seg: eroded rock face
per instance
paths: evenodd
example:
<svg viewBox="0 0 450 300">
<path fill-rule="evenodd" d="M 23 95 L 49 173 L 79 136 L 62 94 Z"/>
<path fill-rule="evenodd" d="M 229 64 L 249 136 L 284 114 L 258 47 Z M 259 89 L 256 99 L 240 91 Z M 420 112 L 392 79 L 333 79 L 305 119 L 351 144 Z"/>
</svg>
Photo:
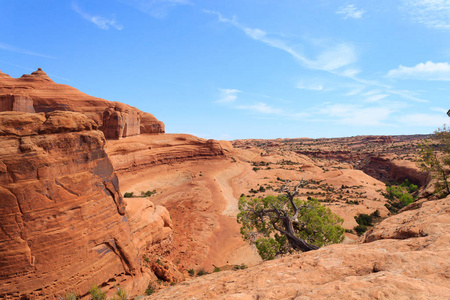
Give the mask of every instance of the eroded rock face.
<svg viewBox="0 0 450 300">
<path fill-rule="evenodd" d="M 245 270 L 235 271 L 225 271 L 201 277 L 169 288 L 146 299 L 303 299 L 446 299 L 450 293 L 449 271 L 450 267 L 449 253 L 450 233 L 450 196 L 445 199 L 424 202 L 416 207 L 387 219 L 365 235 L 363 244 L 331 245 L 318 250 L 265 262 Z"/>
<path fill-rule="evenodd" d="M 407 179 L 413 183 L 420 186 L 424 186 L 428 183 L 430 179 L 427 173 L 420 171 L 415 161 L 397 160 L 395 156 L 386 156 L 378 155 L 376 156 L 368 156 L 361 164 L 361 170 L 367 174 L 381 181 L 388 182 L 402 182 Z"/>
<path fill-rule="evenodd" d="M 119 172 L 127 172 L 157 165 L 205 158 L 220 157 L 224 157 L 224 152 L 219 142 L 214 140 L 206 140 L 187 134 L 166 134 L 164 135 L 143 135 L 132 137 L 122 141 L 109 140 L 106 146 L 106 150 L 115 168 Z"/>
<path fill-rule="evenodd" d="M 30 114 L 17 112 L 0 113 L 0 293 L 0 298 L 24 296 L 42 298 L 63 295 L 70 290 L 84 294 L 94 282 L 103 283 L 111 279 L 136 277 L 140 275 L 138 250 L 134 242 L 115 172 L 104 150 L 105 138 L 94 121 L 82 114 L 74 112 L 59 112 Z"/>
<path fill-rule="evenodd" d="M 12 111 L 27 112 L 34 113 L 33 101 L 29 98 L 24 96 L 18 95 L 0 95 L 0 111 Z"/>
<path fill-rule="evenodd" d="M 58 84 L 51 80 L 43 70 L 39 69 L 29 75 L 24 75 L 17 79 L 0 72 L 0 111 L 49 112 L 57 110 L 64 111 L 71 111 L 80 112 L 86 115 L 96 123 L 99 129 L 103 131 L 107 139 L 115 139 L 137 135 L 141 133 L 165 133 L 164 123 L 156 119 L 153 115 L 141 111 L 128 105 L 117 102 L 113 102 L 90 96 L 76 89 L 66 85 Z"/>
</svg>

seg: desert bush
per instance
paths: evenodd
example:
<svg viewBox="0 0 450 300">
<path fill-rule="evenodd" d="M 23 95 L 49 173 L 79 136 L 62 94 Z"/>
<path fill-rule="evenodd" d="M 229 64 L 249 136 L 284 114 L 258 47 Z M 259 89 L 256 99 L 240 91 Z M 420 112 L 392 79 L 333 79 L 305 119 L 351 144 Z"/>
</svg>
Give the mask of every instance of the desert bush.
<svg viewBox="0 0 450 300">
<path fill-rule="evenodd" d="M 363 234 L 363 233 L 367 231 L 367 226 L 365 225 L 356 225 L 358 226 L 354 227 L 354 229 L 359 236 Z"/>
<path fill-rule="evenodd" d="M 106 293 L 104 292 L 102 292 L 101 288 L 96 284 L 94 284 L 89 290 L 90 299 L 93 300 L 105 300 L 106 298 Z"/>
<path fill-rule="evenodd" d="M 365 214 L 359 214 L 359 215 L 354 217 L 356 221 L 359 225 L 372 226 L 372 223 L 373 219 L 371 215 Z"/>
<path fill-rule="evenodd" d="M 415 198 L 410 194 L 409 190 L 415 190 L 417 186 L 409 184 L 404 185 L 392 185 L 386 187 L 386 192 L 381 194 L 387 199 L 387 203 L 385 205 L 388 210 L 392 213 L 397 213 L 401 209 L 406 206 L 414 202 Z"/>
<path fill-rule="evenodd" d="M 66 294 L 64 298 L 64 300 L 77 300 L 81 297 L 77 296 L 74 292 L 70 292 L 66 293 Z"/>
<path fill-rule="evenodd" d="M 117 291 L 113 298 L 113 300 L 127 300 L 128 298 L 128 296 L 125 290 L 122 289 L 118 286 L 116 287 Z"/>
<path fill-rule="evenodd" d="M 131 192 L 125 192 L 124 197 L 125 198 L 129 198 L 133 197 L 133 194 L 135 193 Z"/>
<path fill-rule="evenodd" d="M 442 197 L 450 194 L 450 187 L 448 177 L 448 169 L 450 165 L 450 128 L 448 128 L 444 125 L 442 129 L 440 128 L 434 132 L 432 137 L 433 143 L 429 140 L 426 140 L 419 144 L 419 155 L 420 153 L 419 165 L 422 169 L 427 172 L 436 180 L 435 193 Z"/>
<path fill-rule="evenodd" d="M 197 271 L 197 276 L 202 276 L 208 274 L 203 268 Z"/>
</svg>

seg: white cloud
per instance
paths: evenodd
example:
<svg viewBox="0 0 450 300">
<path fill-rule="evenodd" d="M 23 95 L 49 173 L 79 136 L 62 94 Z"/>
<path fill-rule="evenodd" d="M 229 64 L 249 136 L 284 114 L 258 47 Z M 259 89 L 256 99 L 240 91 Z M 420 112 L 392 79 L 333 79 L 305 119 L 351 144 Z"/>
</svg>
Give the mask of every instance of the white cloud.
<svg viewBox="0 0 450 300">
<path fill-rule="evenodd" d="M 377 102 L 387 97 L 389 95 L 387 94 L 376 94 L 374 95 L 373 95 L 369 97 L 364 101 L 368 102 Z"/>
<path fill-rule="evenodd" d="M 357 61 L 357 57 L 354 48 L 350 45 L 346 43 L 342 43 L 325 50 L 317 56 L 316 60 L 309 63 L 309 66 L 314 69 L 326 70 L 327 71 L 332 71 L 351 64 Z"/>
<path fill-rule="evenodd" d="M 297 83 L 296 88 L 301 89 L 316 91 L 322 91 L 326 89 L 322 80 L 317 78 L 318 79 L 312 78 L 306 78 L 301 80 Z"/>
<path fill-rule="evenodd" d="M 269 106 L 265 103 L 261 102 L 259 102 L 253 105 L 244 105 L 236 106 L 237 109 L 248 110 L 254 112 L 256 112 L 266 114 L 279 114 L 283 113 L 283 110 L 278 108 L 276 108 Z"/>
<path fill-rule="evenodd" d="M 437 107 L 431 107 L 430 110 L 443 113 L 446 114 L 447 114 L 448 110 L 448 108 L 446 109 L 447 108 Z"/>
<path fill-rule="evenodd" d="M 237 98 L 237 94 L 240 93 L 241 93 L 241 91 L 236 89 L 219 89 L 219 90 L 221 94 L 220 99 L 215 102 L 220 103 L 230 103 L 234 102 Z"/>
<path fill-rule="evenodd" d="M 320 91 L 324 90 L 324 86 L 320 84 L 306 84 L 301 82 L 299 83 L 298 83 L 296 87 L 300 89 L 303 89 L 316 91 Z"/>
<path fill-rule="evenodd" d="M 264 43 L 272 47 L 277 48 L 291 55 L 296 60 L 309 69 L 323 70 L 324 71 L 333 72 L 343 67 L 356 62 L 357 56 L 353 46 L 347 43 L 344 43 L 329 45 L 319 53 L 316 59 L 310 59 L 290 46 L 289 46 L 287 42 L 279 38 L 273 37 L 261 29 L 248 27 L 241 24 L 235 19 L 237 18 L 229 19 L 224 17 L 219 12 L 207 10 L 204 10 L 205 13 L 213 14 L 217 16 L 220 22 L 228 23 L 241 30 L 248 36 L 253 39 Z"/>
<path fill-rule="evenodd" d="M 388 118 L 388 117 L 396 110 L 390 107 L 382 106 L 375 106 L 365 107 L 356 105 L 348 104 L 331 104 L 333 105 L 328 105 L 320 110 L 320 114 L 326 115 L 330 118 L 335 119 L 338 123 L 342 124 L 358 126 L 385 126 L 388 125 L 384 123 Z"/>
<path fill-rule="evenodd" d="M 434 128 L 442 126 L 444 124 L 449 123 L 449 119 L 447 115 L 444 113 L 439 115 L 435 114 L 411 114 L 402 116 L 398 118 L 398 121 L 405 124 L 405 125 L 412 126 L 429 126 Z"/>
<path fill-rule="evenodd" d="M 420 63 L 413 67 L 406 67 L 401 65 L 396 69 L 390 70 L 386 76 L 392 78 L 406 79 L 427 80 L 446 81 L 450 81 L 450 64 L 446 62 L 444 63 L 433 63 L 432 61 L 428 61 L 425 63 Z"/>
<path fill-rule="evenodd" d="M 31 51 L 19 48 L 9 44 L 4 43 L 0 43 L 0 50 L 3 50 L 11 52 L 23 54 L 33 56 L 47 58 L 54 59 L 54 57 Z"/>
<path fill-rule="evenodd" d="M 434 29 L 449 30 L 450 28 L 450 0 L 403 0 L 403 8 L 411 17 L 413 21 Z"/>
<path fill-rule="evenodd" d="M 358 95 L 367 87 L 365 86 L 360 86 L 356 87 L 351 87 L 352 89 L 344 95 L 348 96 L 351 96 Z"/>
<path fill-rule="evenodd" d="M 342 14 L 344 17 L 344 19 L 352 18 L 357 19 L 363 18 L 362 17 L 365 12 L 365 11 L 361 9 L 357 9 L 354 5 L 351 4 L 340 8 L 335 12 L 338 14 Z"/>
<path fill-rule="evenodd" d="M 76 12 L 82 17 L 86 20 L 94 24 L 101 29 L 106 30 L 107 30 L 111 27 L 113 27 L 117 29 L 118 30 L 122 30 L 123 26 L 120 24 L 116 22 L 114 18 L 109 19 L 101 16 L 95 16 L 88 13 L 87 13 L 79 8 L 77 4 L 73 3 L 72 4 L 72 9 Z"/>
<path fill-rule="evenodd" d="M 131 6 L 139 10 L 156 18 L 161 19 L 167 16 L 171 8 L 181 5 L 189 5 L 192 3 L 187 0 L 122 0 L 120 1 Z"/>
</svg>

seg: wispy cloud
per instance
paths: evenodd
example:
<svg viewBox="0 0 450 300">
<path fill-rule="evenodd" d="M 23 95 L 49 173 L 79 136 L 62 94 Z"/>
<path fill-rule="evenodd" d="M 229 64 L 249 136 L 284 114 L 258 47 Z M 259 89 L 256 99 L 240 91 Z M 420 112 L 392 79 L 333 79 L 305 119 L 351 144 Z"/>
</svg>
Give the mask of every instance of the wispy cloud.
<svg viewBox="0 0 450 300">
<path fill-rule="evenodd" d="M 247 27 L 239 23 L 236 18 L 231 19 L 223 17 L 221 13 L 214 11 L 204 10 L 205 13 L 213 14 L 217 16 L 219 21 L 224 23 L 228 23 L 241 30 L 248 36 L 253 39 L 264 43 L 272 47 L 282 50 L 287 53 L 304 66 L 310 69 L 322 70 L 325 71 L 332 72 L 356 62 L 357 56 L 353 46 L 347 43 L 343 42 L 331 45 L 321 51 L 315 59 L 308 58 L 300 52 L 296 50 L 280 37 L 273 36 L 260 29 Z"/>
<path fill-rule="evenodd" d="M 19 48 L 9 44 L 4 43 L 0 43 L 0 50 L 3 50 L 11 52 L 23 54 L 33 56 L 47 58 L 51 59 L 55 59 L 54 57 L 31 51 Z"/>
<path fill-rule="evenodd" d="M 422 113 L 418 114 L 411 114 L 398 117 L 398 121 L 406 125 L 411 126 L 429 126 L 435 128 L 449 123 L 449 119 L 447 115 L 445 113 L 441 114 L 427 114 Z"/>
<path fill-rule="evenodd" d="M 327 90 L 325 86 L 325 82 L 322 80 L 318 78 L 306 78 L 302 79 L 297 83 L 296 88 L 301 89 L 315 91 L 322 91 Z"/>
<path fill-rule="evenodd" d="M 155 18 L 161 19 L 166 17 L 172 8 L 181 5 L 191 5 L 192 3 L 188 0 L 121 0 L 121 2 L 129 5 L 140 10 L 141 11 Z"/>
<path fill-rule="evenodd" d="M 334 122 L 342 124 L 360 126 L 386 126 L 390 124 L 385 123 L 389 118 L 390 115 L 395 112 L 395 108 L 391 107 L 383 106 L 366 106 L 350 104 L 329 104 L 324 107 L 320 110 L 320 114 L 328 116 L 328 120 L 334 120 Z"/>
<path fill-rule="evenodd" d="M 241 93 L 241 91 L 236 89 L 219 89 L 220 93 L 221 94 L 219 99 L 215 102 L 220 103 L 230 103 L 234 102 L 237 98 L 237 94 L 240 93 Z"/>
<path fill-rule="evenodd" d="M 264 95 L 260 95 L 247 93 L 237 89 L 219 89 L 220 95 L 219 99 L 214 102 L 218 104 L 225 105 L 230 108 L 234 109 L 245 110 L 253 113 L 266 114 L 283 114 L 283 109 L 273 107 L 262 101 L 257 101 L 253 98 L 271 98 Z M 246 99 L 240 99 L 238 102 L 238 94 L 247 95 Z M 249 102 L 251 104 L 245 104 Z"/>
<path fill-rule="evenodd" d="M 113 27 L 118 30 L 122 30 L 123 28 L 122 24 L 117 23 L 115 19 L 114 18 L 110 18 L 110 19 L 100 16 L 92 15 L 80 9 L 77 4 L 73 2 L 72 5 L 72 9 L 76 12 L 83 18 L 88 21 L 94 24 L 101 29 L 106 30 L 107 30 L 111 27 Z"/>
<path fill-rule="evenodd" d="M 263 43 L 267 45 L 281 50 L 290 55 L 305 68 L 322 71 L 345 79 L 349 79 L 363 86 L 362 89 L 369 87 L 375 87 L 383 90 L 383 93 L 366 99 L 367 102 L 376 102 L 390 95 L 394 95 L 417 102 L 426 102 L 428 101 L 413 96 L 407 91 L 400 91 L 396 90 L 390 86 L 379 82 L 375 80 L 369 80 L 357 77 L 360 71 L 354 65 L 358 60 L 357 52 L 351 43 L 346 42 L 334 43 L 322 40 L 309 42 L 304 40 L 303 48 L 309 48 L 314 51 L 319 53 L 311 58 L 305 55 L 295 47 L 291 46 L 292 42 L 288 41 L 285 36 L 278 36 L 270 34 L 258 28 L 252 28 L 244 25 L 237 21 L 237 17 L 227 18 L 218 12 L 209 10 L 204 10 L 205 13 L 216 15 L 220 22 L 230 24 L 243 32 L 250 38 Z M 320 91 L 321 85 L 312 86 L 304 85 L 299 85 L 298 88 L 314 88 Z"/>
<path fill-rule="evenodd" d="M 245 110 L 247 110 L 253 112 L 267 114 L 282 114 L 283 110 L 281 109 L 272 107 L 263 102 L 258 102 L 258 103 L 250 105 L 239 105 L 234 108 Z"/>
<path fill-rule="evenodd" d="M 403 0 L 403 8 L 411 17 L 413 21 L 424 25 L 430 28 L 437 29 L 446 30 L 450 30 L 450 1 L 446 0 Z"/>
<path fill-rule="evenodd" d="M 391 70 L 387 73 L 387 77 L 393 78 L 406 79 L 424 80 L 443 81 L 450 81 L 450 64 L 446 62 L 442 63 L 433 63 L 432 61 L 428 61 L 425 63 L 420 63 L 415 66 L 411 67 L 406 67 L 401 65 L 396 69 Z"/>
<path fill-rule="evenodd" d="M 350 5 L 344 6 L 339 8 L 336 12 L 338 14 L 339 14 L 343 15 L 344 19 L 352 18 L 354 19 L 358 19 L 362 18 L 362 17 L 365 12 L 363 9 L 359 9 L 357 8 L 352 4 Z"/>
</svg>

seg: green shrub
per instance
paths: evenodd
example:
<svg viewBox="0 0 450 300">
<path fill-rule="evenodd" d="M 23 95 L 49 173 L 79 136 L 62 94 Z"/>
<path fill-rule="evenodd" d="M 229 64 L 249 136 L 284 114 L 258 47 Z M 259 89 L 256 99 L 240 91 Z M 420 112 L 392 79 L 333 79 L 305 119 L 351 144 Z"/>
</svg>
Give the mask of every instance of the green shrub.
<svg viewBox="0 0 450 300">
<path fill-rule="evenodd" d="M 372 223 L 373 219 L 371 215 L 365 214 L 359 214 L 359 215 L 354 217 L 356 221 L 359 225 L 372 226 Z"/>
<path fill-rule="evenodd" d="M 191 277 L 195 275 L 195 270 L 193 269 L 189 269 L 188 272 Z"/>
<path fill-rule="evenodd" d="M 363 234 L 363 233 L 367 231 L 367 226 L 363 225 L 359 225 L 355 227 L 354 228 L 354 229 L 359 236 Z"/>
<path fill-rule="evenodd" d="M 208 274 L 204 269 L 201 269 L 197 271 L 197 276 L 202 276 Z"/>
<path fill-rule="evenodd" d="M 125 198 L 129 198 L 133 197 L 133 192 L 125 192 L 124 197 Z"/>
<path fill-rule="evenodd" d="M 64 300 L 77 300 L 80 298 L 73 292 L 70 292 L 66 293 Z"/>
<path fill-rule="evenodd" d="M 406 179 L 405 182 L 400 185 L 392 185 L 386 187 L 386 193 L 383 193 L 383 195 L 387 200 L 385 207 L 392 213 L 397 213 L 401 209 L 414 202 L 415 198 L 411 195 L 410 191 L 417 189 L 417 186 L 409 183 Z"/>
<path fill-rule="evenodd" d="M 141 196 L 147 197 L 151 197 L 152 195 L 156 194 L 156 190 L 151 191 L 149 190 L 145 191 L 147 192 L 141 192 Z"/>
<path fill-rule="evenodd" d="M 125 290 L 121 289 L 118 285 L 117 288 L 116 286 L 117 290 L 116 294 L 113 298 L 113 300 L 127 300 L 128 298 L 128 296 Z"/>
<path fill-rule="evenodd" d="M 149 284 L 145 292 L 145 295 L 152 295 L 155 291 L 152 285 L 150 284 Z"/>
<path fill-rule="evenodd" d="M 89 289 L 90 299 L 93 300 L 105 300 L 106 298 L 106 293 L 102 291 L 98 285 L 96 284 L 95 284 Z"/>
<path fill-rule="evenodd" d="M 213 272 L 219 272 L 222 270 L 220 268 L 216 267 L 215 267 Z"/>
<path fill-rule="evenodd" d="M 374 211 L 370 216 L 377 218 L 381 217 L 379 210 L 378 209 Z"/>
</svg>

